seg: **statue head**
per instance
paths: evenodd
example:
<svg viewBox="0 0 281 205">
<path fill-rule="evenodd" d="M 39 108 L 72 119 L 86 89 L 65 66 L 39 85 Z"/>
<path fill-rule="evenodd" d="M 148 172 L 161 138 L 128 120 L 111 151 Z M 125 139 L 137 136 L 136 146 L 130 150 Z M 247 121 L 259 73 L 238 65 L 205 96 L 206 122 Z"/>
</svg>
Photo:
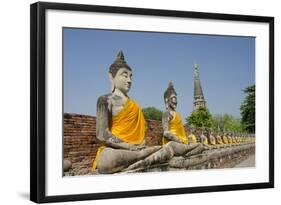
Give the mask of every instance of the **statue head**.
<svg viewBox="0 0 281 205">
<path fill-rule="evenodd" d="M 118 90 L 125 94 L 125 96 L 130 89 L 132 81 L 132 72 L 131 68 L 127 64 L 125 60 L 124 55 L 122 51 L 120 51 L 117 55 L 116 59 L 110 67 L 109 70 L 109 77 L 111 81 L 112 85 L 112 92 L 116 91 L 114 90 Z"/>
<path fill-rule="evenodd" d="M 177 94 L 171 81 L 170 80 L 168 87 L 164 93 L 164 99 L 166 107 L 166 109 L 170 109 L 174 111 L 176 109 L 177 105 Z"/>
</svg>

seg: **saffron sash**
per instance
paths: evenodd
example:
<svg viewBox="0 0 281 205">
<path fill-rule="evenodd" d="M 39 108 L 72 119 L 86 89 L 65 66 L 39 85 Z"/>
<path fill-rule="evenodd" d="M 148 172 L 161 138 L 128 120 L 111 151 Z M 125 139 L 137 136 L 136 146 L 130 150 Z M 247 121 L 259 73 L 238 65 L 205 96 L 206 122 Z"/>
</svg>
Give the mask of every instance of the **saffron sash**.
<svg viewBox="0 0 281 205">
<path fill-rule="evenodd" d="M 176 112 L 174 112 L 173 118 L 170 122 L 169 126 L 170 130 L 169 131 L 174 135 L 178 137 L 184 144 L 188 144 L 188 140 L 187 140 L 185 131 L 180 115 Z M 162 143 L 165 144 L 167 143 L 167 140 L 164 136 L 162 139 Z"/>
<path fill-rule="evenodd" d="M 110 130 L 114 136 L 115 136 L 119 138 L 123 141 L 127 143 L 134 144 L 140 144 L 143 142 L 145 135 L 145 121 L 141 108 L 138 106 L 139 105 L 129 98 L 126 102 L 122 110 L 119 111 L 112 119 L 112 126 Z"/>
<path fill-rule="evenodd" d="M 145 135 L 145 121 L 141 108 L 133 101 L 129 97 L 124 105 L 124 106 L 112 119 L 112 125 L 110 129 L 111 133 L 115 136 L 119 138 L 123 141 L 127 143 L 134 144 L 140 144 L 143 142 Z M 92 171 L 96 171 L 97 161 L 99 156 L 101 152 L 106 146 L 103 143 L 99 148 L 93 163 Z"/>
</svg>

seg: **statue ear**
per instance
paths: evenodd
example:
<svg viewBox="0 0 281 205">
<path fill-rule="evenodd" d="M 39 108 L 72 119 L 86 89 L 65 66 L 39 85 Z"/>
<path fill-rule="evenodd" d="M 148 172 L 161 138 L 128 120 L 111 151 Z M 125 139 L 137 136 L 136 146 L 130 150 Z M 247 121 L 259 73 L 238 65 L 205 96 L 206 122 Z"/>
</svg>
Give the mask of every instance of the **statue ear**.
<svg viewBox="0 0 281 205">
<path fill-rule="evenodd" d="M 113 79 L 112 73 L 109 72 L 108 74 L 111 84 L 111 90 L 113 93 L 115 89 Z"/>
<path fill-rule="evenodd" d="M 109 72 L 108 75 L 111 82 L 113 81 L 113 78 L 112 73 Z"/>
<path fill-rule="evenodd" d="M 165 106 L 167 110 L 169 108 L 168 99 L 169 98 L 165 98 Z"/>
</svg>

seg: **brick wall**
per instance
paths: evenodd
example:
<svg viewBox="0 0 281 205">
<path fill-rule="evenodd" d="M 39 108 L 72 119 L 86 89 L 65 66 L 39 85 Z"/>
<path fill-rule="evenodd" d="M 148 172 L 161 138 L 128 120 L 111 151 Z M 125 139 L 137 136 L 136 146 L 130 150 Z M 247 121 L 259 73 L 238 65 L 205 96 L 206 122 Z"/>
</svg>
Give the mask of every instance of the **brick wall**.
<svg viewBox="0 0 281 205">
<path fill-rule="evenodd" d="M 87 115 L 74 114 L 70 113 L 64 113 L 64 159 L 70 160 L 72 164 L 72 168 L 73 172 L 79 175 L 83 175 L 88 173 L 92 166 L 93 160 L 95 158 L 97 150 L 99 146 L 99 142 L 96 136 L 96 117 Z M 159 121 L 151 120 L 147 120 L 146 140 L 146 144 L 150 146 L 155 145 L 160 145 L 161 143 L 163 130 L 162 127 L 162 123 Z"/>
</svg>

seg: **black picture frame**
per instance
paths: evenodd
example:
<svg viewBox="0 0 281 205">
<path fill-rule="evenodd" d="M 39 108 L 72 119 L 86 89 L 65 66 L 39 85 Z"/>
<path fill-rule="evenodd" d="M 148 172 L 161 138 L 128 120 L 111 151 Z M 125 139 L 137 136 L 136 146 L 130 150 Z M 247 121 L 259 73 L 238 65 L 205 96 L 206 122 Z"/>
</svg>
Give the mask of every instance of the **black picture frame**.
<svg viewBox="0 0 281 205">
<path fill-rule="evenodd" d="M 239 15 L 235 15 L 212 13 L 194 12 L 167 10 L 162 10 L 138 8 L 115 7 L 91 5 L 56 3 L 39 2 L 31 5 L 30 10 L 30 200 L 38 203 L 70 201 L 85 200 L 91 200 L 117 198 L 149 196 L 206 192 L 253 189 L 270 188 L 274 188 L 274 17 Z M 261 183 L 237 184 L 233 184 L 217 186 L 211 186 L 164 189 L 116 192 L 64 195 L 46 196 L 46 167 L 45 163 L 46 157 L 46 122 L 45 118 L 46 114 L 46 82 L 45 78 L 46 74 L 46 60 L 45 56 L 46 44 L 45 46 L 46 33 L 45 29 L 46 23 L 46 11 L 49 9 L 71 11 L 78 11 L 95 12 L 125 14 L 148 15 L 153 16 L 174 17 L 200 19 L 209 19 L 235 21 L 260 22 L 265 23 L 269 25 L 269 114 L 269 181 Z"/>
</svg>

